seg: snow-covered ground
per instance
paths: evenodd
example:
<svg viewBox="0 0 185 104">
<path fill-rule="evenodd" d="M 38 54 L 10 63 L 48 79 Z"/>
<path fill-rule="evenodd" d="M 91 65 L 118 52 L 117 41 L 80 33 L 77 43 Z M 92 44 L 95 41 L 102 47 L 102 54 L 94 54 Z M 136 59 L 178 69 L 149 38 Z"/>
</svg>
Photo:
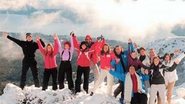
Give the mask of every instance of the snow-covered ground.
<svg viewBox="0 0 185 104">
<path fill-rule="evenodd" d="M 41 88 L 36 88 L 33 86 L 28 86 L 23 90 L 22 90 L 17 86 L 10 83 L 8 84 L 7 84 L 4 90 L 4 94 L 1 96 L 0 97 L 0 104 L 22 104 L 22 102 L 27 102 L 24 104 L 119 104 L 117 100 L 111 96 L 107 96 L 106 93 L 107 92 L 103 89 L 106 89 L 105 86 L 101 87 L 93 96 L 89 96 L 91 95 L 85 93 L 85 91 L 81 91 L 83 92 L 76 94 L 78 95 L 73 95 L 70 90 L 67 89 L 67 85 L 65 89 L 55 91 L 51 90 L 51 87 L 49 87 L 49 89 L 45 91 L 42 91 Z M 93 83 L 91 83 L 90 85 L 91 89 L 93 87 Z"/>
<path fill-rule="evenodd" d="M 33 86 L 28 86 L 23 90 L 22 90 L 17 86 L 14 85 L 10 83 L 8 84 L 7 84 L 4 90 L 4 94 L 1 96 L 0 97 L 0 104 L 22 104 L 23 101 L 24 103 L 25 104 L 119 104 L 119 101 L 113 97 L 109 96 L 106 95 L 106 89 L 105 84 L 102 84 L 102 87 L 99 89 L 98 90 L 95 95 L 91 96 L 90 95 L 85 93 L 86 92 L 82 92 L 76 95 L 71 94 L 70 90 L 69 90 L 66 88 L 62 90 L 52 91 L 50 86 L 49 89 L 45 91 L 42 91 L 41 88 L 36 88 Z M 183 99 L 183 97 L 185 98 L 185 84 L 182 85 L 177 87 L 176 86 L 174 93 L 175 91 L 173 98 L 173 103 L 171 104 L 185 104 L 185 99 Z M 91 89 L 93 87 L 93 83 L 91 83 L 90 85 Z M 114 87 L 115 88 L 117 85 L 114 86 Z"/>
</svg>

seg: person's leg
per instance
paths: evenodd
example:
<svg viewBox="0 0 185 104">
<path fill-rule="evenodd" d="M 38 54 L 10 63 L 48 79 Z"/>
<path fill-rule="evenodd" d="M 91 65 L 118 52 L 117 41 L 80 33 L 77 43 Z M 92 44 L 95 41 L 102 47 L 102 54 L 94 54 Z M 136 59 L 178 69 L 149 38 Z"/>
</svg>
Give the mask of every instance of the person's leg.
<svg viewBox="0 0 185 104">
<path fill-rule="evenodd" d="M 34 82 L 35 86 L 36 87 L 40 87 L 39 81 L 38 74 L 37 62 L 34 60 L 32 64 L 30 65 L 31 69 Z"/>
<path fill-rule="evenodd" d="M 114 79 L 112 75 L 107 71 L 107 94 L 111 96 L 112 94 L 112 88 L 114 83 Z"/>
<path fill-rule="evenodd" d="M 71 91 L 72 90 L 74 89 L 74 85 L 72 77 L 72 69 L 70 61 L 67 66 L 67 68 L 66 72 L 68 73 L 66 73 L 67 75 L 68 87 Z"/>
<path fill-rule="evenodd" d="M 138 99 L 139 103 L 140 104 L 147 104 L 148 99 L 146 94 L 142 93 L 139 93 Z"/>
<path fill-rule="evenodd" d="M 134 93 L 132 98 L 131 99 L 131 104 L 139 104 L 138 101 L 138 94 L 136 93 Z"/>
<path fill-rule="evenodd" d="M 84 81 L 83 88 L 86 92 L 88 95 L 89 83 L 89 78 L 90 68 L 88 67 L 89 68 L 85 68 L 84 71 Z"/>
<path fill-rule="evenodd" d="M 63 89 L 64 88 L 64 84 L 65 72 L 65 65 L 63 63 L 62 61 L 59 67 L 58 80 L 59 85 L 59 89 Z"/>
<path fill-rule="evenodd" d="M 52 69 L 51 73 L 52 77 L 52 88 L 53 90 L 57 90 L 57 68 L 53 68 L 55 69 Z"/>
<path fill-rule="evenodd" d="M 122 92 L 123 88 L 122 83 L 121 85 L 122 81 L 121 83 L 120 81 L 118 86 L 114 91 L 114 96 L 115 98 Z"/>
<path fill-rule="evenodd" d="M 157 85 L 151 85 L 150 93 L 150 97 L 149 104 L 155 104 L 155 101 L 158 89 L 157 90 Z"/>
<path fill-rule="evenodd" d="M 24 89 L 24 88 L 25 85 L 27 72 L 29 68 L 28 62 L 27 64 L 25 60 L 23 60 L 22 65 L 22 71 L 21 75 L 20 88 L 23 89 Z"/>
<path fill-rule="evenodd" d="M 161 84 L 160 86 L 159 84 L 159 89 L 158 94 L 159 92 L 159 96 L 161 99 L 161 104 L 165 104 L 165 96 L 166 88 L 165 84 Z"/>
<path fill-rule="evenodd" d="M 46 90 L 48 86 L 49 79 L 50 75 L 50 70 L 45 70 L 47 69 L 44 70 L 44 74 L 43 83 L 42 90 Z"/>
<path fill-rule="evenodd" d="M 94 86 L 93 91 L 94 93 L 95 91 L 100 85 L 104 80 L 106 76 L 106 72 L 102 69 L 100 73 L 99 77 Z"/>
<path fill-rule="evenodd" d="M 157 92 L 157 97 L 156 101 L 157 99 L 157 104 L 162 104 L 161 99 L 159 95 L 159 92 Z"/>
<path fill-rule="evenodd" d="M 173 92 L 173 91 L 175 84 L 175 80 L 174 82 L 168 83 L 167 88 L 167 100 L 168 104 L 171 104 L 171 99 Z"/>
<path fill-rule="evenodd" d="M 93 72 L 94 76 L 94 85 L 98 79 L 99 75 L 99 69 L 98 65 L 93 63 L 92 61 L 91 64 L 90 68 Z"/>
<path fill-rule="evenodd" d="M 81 78 L 83 73 L 83 69 L 79 66 L 78 65 L 77 72 L 77 77 L 75 83 L 75 93 L 82 91 L 81 90 L 80 86 L 81 84 Z"/>
</svg>

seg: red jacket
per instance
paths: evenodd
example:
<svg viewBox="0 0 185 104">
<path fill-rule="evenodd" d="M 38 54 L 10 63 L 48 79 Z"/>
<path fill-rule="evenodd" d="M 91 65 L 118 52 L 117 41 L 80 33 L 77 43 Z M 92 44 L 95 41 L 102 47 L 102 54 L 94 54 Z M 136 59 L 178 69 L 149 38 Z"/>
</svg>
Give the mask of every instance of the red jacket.
<svg viewBox="0 0 185 104">
<path fill-rule="evenodd" d="M 92 54 L 93 50 L 89 51 L 87 51 L 83 52 L 78 49 L 78 53 L 77 64 L 78 65 L 82 67 L 89 67 L 90 65 L 90 57 Z"/>
<path fill-rule="evenodd" d="M 91 61 L 95 64 L 96 64 L 100 61 L 99 52 L 101 51 L 102 47 L 105 42 L 105 40 L 101 41 L 102 42 L 98 41 L 97 41 L 91 46 L 90 50 L 94 50 L 95 51 L 91 52 L 91 56 L 89 56 Z M 78 41 L 76 36 L 73 36 L 73 39 L 74 47 L 78 49 L 80 46 L 80 45 L 79 41 Z"/>
<path fill-rule="evenodd" d="M 45 69 L 50 69 L 58 67 L 57 66 L 56 60 L 56 56 L 59 51 L 59 41 L 60 40 L 56 39 L 54 41 L 54 50 L 52 55 L 48 54 L 46 54 L 46 50 L 45 49 L 41 44 L 40 40 L 37 40 L 37 45 L 38 43 L 39 49 L 40 51 L 43 56 L 44 60 Z"/>
<path fill-rule="evenodd" d="M 104 55 L 100 55 L 100 68 L 104 70 L 110 70 L 111 66 L 112 68 L 111 64 L 111 60 L 115 57 L 114 53 L 109 53 L 111 54 Z"/>
</svg>

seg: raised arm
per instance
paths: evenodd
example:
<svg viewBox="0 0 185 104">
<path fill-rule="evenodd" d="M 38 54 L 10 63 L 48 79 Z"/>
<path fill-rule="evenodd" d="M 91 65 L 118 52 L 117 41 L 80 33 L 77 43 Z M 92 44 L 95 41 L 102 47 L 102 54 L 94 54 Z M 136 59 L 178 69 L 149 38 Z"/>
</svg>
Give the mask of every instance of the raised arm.
<svg viewBox="0 0 185 104">
<path fill-rule="evenodd" d="M 18 39 L 14 38 L 9 35 L 7 35 L 9 34 L 5 32 L 2 34 L 10 40 L 14 42 L 20 46 L 21 47 L 22 47 L 24 43 L 25 42 Z"/>
<path fill-rule="evenodd" d="M 134 51 L 134 47 L 131 39 L 129 39 L 128 42 L 128 54 L 129 56 L 131 52 Z"/>
<path fill-rule="evenodd" d="M 70 46 L 71 55 L 74 51 L 74 48 L 73 37 L 71 34 L 70 36 L 71 48 Z"/>
<path fill-rule="evenodd" d="M 57 55 L 57 54 L 59 51 L 59 40 L 57 35 L 55 33 L 54 35 L 54 50 L 53 54 L 56 55 Z"/>
<path fill-rule="evenodd" d="M 45 50 L 42 44 L 41 45 L 40 37 L 37 37 L 38 50 L 39 49 L 42 55 L 43 54 L 44 55 L 45 54 Z"/>
<path fill-rule="evenodd" d="M 72 39 L 74 47 L 74 48 L 79 49 L 80 45 L 80 44 L 77 38 L 74 34 L 74 33 L 70 35 L 72 35 Z"/>
</svg>

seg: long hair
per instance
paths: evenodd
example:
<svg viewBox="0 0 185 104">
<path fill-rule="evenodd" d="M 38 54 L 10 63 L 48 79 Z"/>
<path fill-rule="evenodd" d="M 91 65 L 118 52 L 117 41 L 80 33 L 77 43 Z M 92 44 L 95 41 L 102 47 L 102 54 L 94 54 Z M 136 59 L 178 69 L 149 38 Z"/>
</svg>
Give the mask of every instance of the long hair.
<svg viewBox="0 0 185 104">
<path fill-rule="evenodd" d="M 165 60 L 166 56 L 169 56 L 169 61 L 171 61 L 171 55 L 168 53 L 167 53 L 163 56 L 163 60 Z"/>
<path fill-rule="evenodd" d="M 154 64 L 154 60 L 157 59 L 159 60 L 159 64 L 156 66 L 160 66 L 158 65 L 162 64 L 159 57 L 157 56 L 155 56 L 152 61 L 153 61 L 151 65 L 152 66 L 156 65 Z"/>
<path fill-rule="evenodd" d="M 101 55 L 108 54 L 110 54 L 110 46 L 108 44 L 104 44 L 102 50 L 101 51 Z M 108 46 L 108 51 L 106 52 L 104 51 L 104 47 L 107 46 Z"/>
<path fill-rule="evenodd" d="M 113 51 L 116 57 L 119 58 L 120 58 L 120 55 L 118 55 L 116 51 L 116 48 L 121 48 L 121 46 L 119 45 L 117 45 L 115 46 Z M 122 49 L 121 52 L 120 54 L 122 53 Z"/>
<path fill-rule="evenodd" d="M 52 44 L 50 43 L 48 43 L 45 48 L 45 55 L 48 55 L 48 53 L 51 57 L 53 55 L 54 49 Z M 48 46 L 52 47 L 51 48 L 51 52 L 48 52 L 48 48 L 47 50 Z"/>
</svg>

